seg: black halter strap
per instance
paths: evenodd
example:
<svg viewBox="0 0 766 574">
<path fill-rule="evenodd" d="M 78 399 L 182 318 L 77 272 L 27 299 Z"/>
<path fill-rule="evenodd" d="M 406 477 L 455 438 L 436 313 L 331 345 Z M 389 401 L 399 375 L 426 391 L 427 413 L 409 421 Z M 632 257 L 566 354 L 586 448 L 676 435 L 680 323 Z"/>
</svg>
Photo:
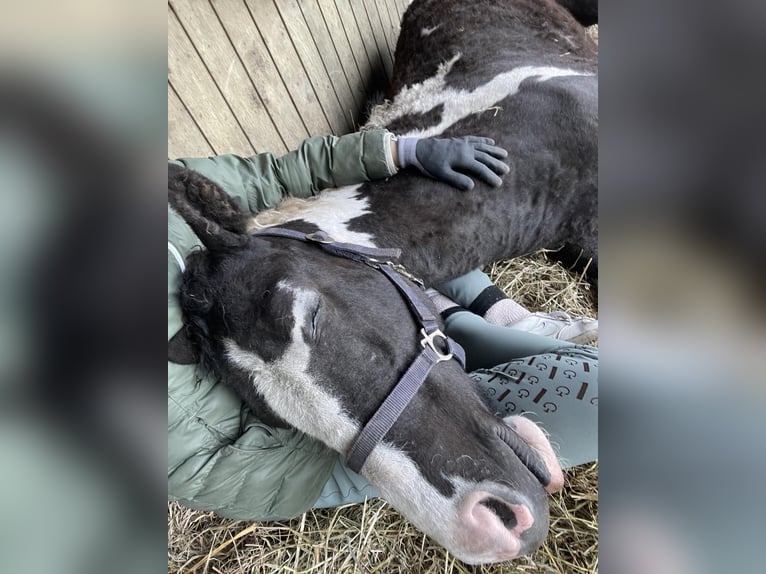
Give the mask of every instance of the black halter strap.
<svg viewBox="0 0 766 574">
<path fill-rule="evenodd" d="M 411 311 L 421 325 L 420 333 L 422 337 L 420 343 L 422 350 L 362 430 L 346 456 L 346 465 L 355 472 L 360 472 L 371 452 L 393 426 L 426 379 L 435 364 L 455 358 L 464 368 L 465 362 L 464 351 L 459 344 L 442 333 L 438 321 L 423 300 L 423 295 L 417 292 L 405 281 L 404 277 L 423 288 L 423 283 L 394 261 L 399 258 L 401 251 L 397 249 L 382 249 L 337 242 L 322 231 L 307 234 L 293 230 L 281 228 L 270 228 L 254 232 L 253 235 L 290 238 L 314 243 L 328 253 L 361 262 L 381 271 L 396 287 L 408 304 Z M 441 351 L 435 342 L 441 338 L 446 352 Z"/>
</svg>

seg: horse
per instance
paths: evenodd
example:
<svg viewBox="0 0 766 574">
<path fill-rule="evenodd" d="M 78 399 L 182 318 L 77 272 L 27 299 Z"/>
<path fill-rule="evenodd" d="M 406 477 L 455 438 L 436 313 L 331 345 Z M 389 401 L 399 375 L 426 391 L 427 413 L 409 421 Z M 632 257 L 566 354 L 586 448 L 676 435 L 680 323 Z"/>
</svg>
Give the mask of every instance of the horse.
<svg viewBox="0 0 766 574">
<path fill-rule="evenodd" d="M 506 1 L 414 0 L 404 14 L 395 57 L 392 100 L 373 110 L 368 125 L 384 126 L 400 135 L 485 135 L 509 151 L 510 171 L 499 189 L 480 184 L 468 193 L 405 171 L 390 179 L 328 191 L 297 206 L 278 226 L 265 226 L 241 211 L 215 183 L 185 168 L 169 164 L 169 200 L 207 247 L 190 257 L 183 276 L 182 299 L 188 336 L 204 365 L 233 387 L 264 422 L 297 428 L 342 454 L 403 515 L 464 562 L 476 564 L 509 560 L 536 550 L 546 538 L 549 523 L 547 494 L 563 487 L 562 470 L 543 432 L 525 417 L 496 418 L 483 403 L 461 365 L 459 348 L 442 335 L 433 305 L 421 294 L 420 284 L 434 285 L 490 262 L 551 247 L 597 281 L 597 49 L 573 14 L 552 0 L 510 0 Z"/>
</svg>

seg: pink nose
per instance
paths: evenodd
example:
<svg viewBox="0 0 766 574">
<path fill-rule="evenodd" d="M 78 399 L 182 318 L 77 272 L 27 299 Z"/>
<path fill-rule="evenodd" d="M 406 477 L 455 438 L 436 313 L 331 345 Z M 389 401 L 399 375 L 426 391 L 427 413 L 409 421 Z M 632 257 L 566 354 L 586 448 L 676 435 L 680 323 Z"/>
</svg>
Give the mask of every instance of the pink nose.
<svg viewBox="0 0 766 574">
<path fill-rule="evenodd" d="M 461 522 L 464 526 L 465 543 L 477 553 L 491 553 L 496 561 L 509 560 L 517 557 L 522 547 L 521 535 L 534 524 L 534 517 L 528 506 L 522 503 L 516 504 L 505 501 L 486 491 L 474 491 L 466 496 L 462 502 L 460 512 Z"/>
</svg>

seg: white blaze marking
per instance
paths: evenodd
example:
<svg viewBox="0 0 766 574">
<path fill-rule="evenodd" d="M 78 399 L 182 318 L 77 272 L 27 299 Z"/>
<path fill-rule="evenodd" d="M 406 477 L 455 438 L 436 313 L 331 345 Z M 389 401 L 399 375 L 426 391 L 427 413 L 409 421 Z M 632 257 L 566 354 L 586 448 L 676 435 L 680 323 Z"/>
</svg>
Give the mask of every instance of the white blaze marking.
<svg viewBox="0 0 766 574">
<path fill-rule="evenodd" d="M 425 37 L 430 35 L 431 34 L 436 30 L 442 26 L 442 24 L 441 23 L 431 27 L 425 27 L 421 29 L 421 37 Z"/>
<path fill-rule="evenodd" d="M 294 294 L 292 341 L 279 360 L 267 363 L 255 353 L 241 349 L 234 341 L 227 339 L 225 343 L 228 358 L 236 365 L 249 372 L 252 383 L 274 412 L 300 430 L 315 437 L 339 452 L 346 452 L 360 429 L 359 424 L 346 414 L 339 401 L 314 382 L 308 373 L 311 350 L 303 338 L 302 329 L 308 318 L 308 313 L 318 296 L 315 292 L 290 286 L 283 280 L 276 287 Z"/>
<path fill-rule="evenodd" d="M 386 125 L 402 115 L 424 113 L 441 104 L 444 106 L 440 123 L 435 126 L 414 130 L 402 135 L 428 137 L 438 135 L 458 121 L 472 114 L 485 110 L 505 98 L 518 92 L 522 81 L 533 78 L 541 82 L 557 77 L 574 76 L 590 76 L 594 74 L 574 70 L 549 66 L 522 66 L 496 76 L 486 83 L 470 91 L 446 86 L 445 77 L 462 55 L 458 53 L 450 60 L 441 64 L 435 75 L 419 84 L 404 88 L 392 102 L 378 106 L 372 112 L 368 125 Z"/>
<path fill-rule="evenodd" d="M 371 247 L 376 247 L 371 234 L 353 231 L 348 230 L 348 224 L 351 220 L 371 212 L 369 208 L 369 203 L 366 199 L 357 197 L 357 191 L 362 184 L 324 191 L 317 199 L 305 202 L 304 207 L 292 219 L 302 219 L 316 225 L 336 240 Z"/>
</svg>

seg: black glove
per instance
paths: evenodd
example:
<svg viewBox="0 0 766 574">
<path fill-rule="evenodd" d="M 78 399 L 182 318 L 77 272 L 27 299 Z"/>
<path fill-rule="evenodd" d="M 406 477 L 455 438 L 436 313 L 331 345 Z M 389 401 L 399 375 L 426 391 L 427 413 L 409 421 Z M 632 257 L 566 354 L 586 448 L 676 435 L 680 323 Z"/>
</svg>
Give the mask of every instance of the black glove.
<svg viewBox="0 0 766 574">
<path fill-rule="evenodd" d="M 494 146 L 494 139 L 472 136 L 445 139 L 408 137 L 399 137 L 397 145 L 400 167 L 414 166 L 424 174 L 430 177 L 441 180 L 462 190 L 471 190 L 474 186 L 474 182 L 466 173 L 479 178 L 491 186 L 498 187 L 503 182 L 499 176 L 507 174 L 510 168 L 497 158 L 505 158 L 509 154 L 504 149 Z"/>
</svg>

